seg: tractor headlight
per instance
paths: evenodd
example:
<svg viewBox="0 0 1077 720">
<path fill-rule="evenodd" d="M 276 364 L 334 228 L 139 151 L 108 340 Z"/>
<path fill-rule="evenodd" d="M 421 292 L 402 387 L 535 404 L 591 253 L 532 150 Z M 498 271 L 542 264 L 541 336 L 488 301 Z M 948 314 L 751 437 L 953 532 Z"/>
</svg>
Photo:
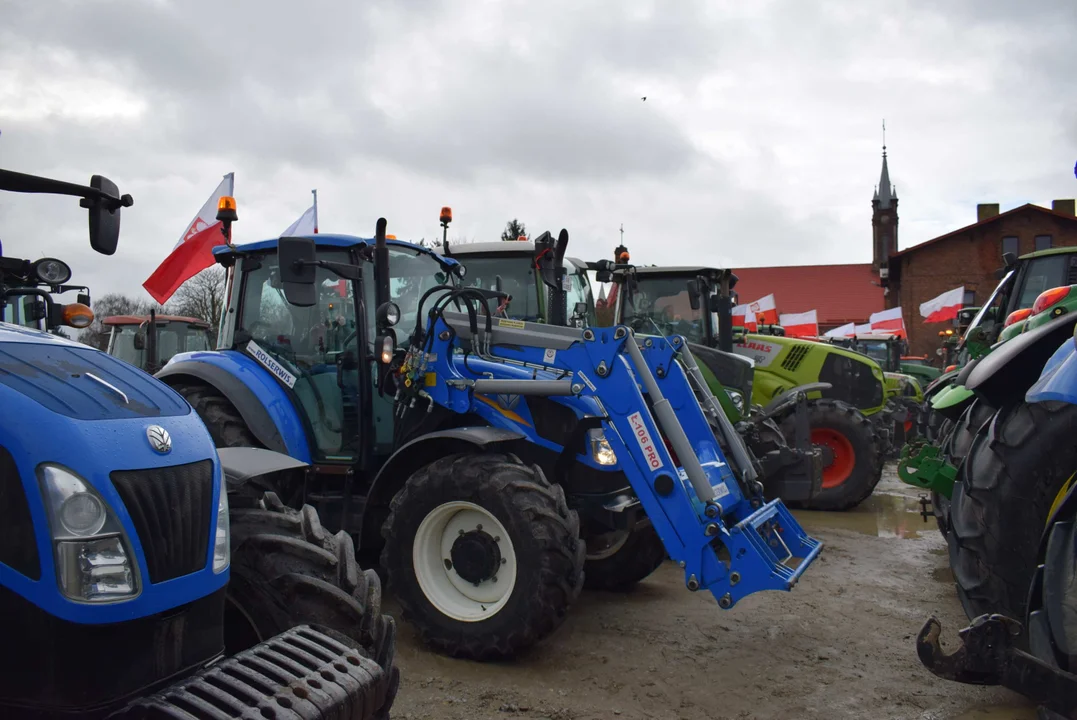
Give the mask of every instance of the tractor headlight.
<svg viewBox="0 0 1077 720">
<path fill-rule="evenodd" d="M 741 414 L 745 413 L 745 400 L 743 395 L 739 392 L 727 388 L 726 391 L 727 395 Z"/>
<path fill-rule="evenodd" d="M 222 481 L 220 490 L 215 533 L 213 560 L 213 572 L 219 574 L 229 567 L 230 560 L 230 527 L 229 523 L 227 494 L 224 482 Z"/>
<path fill-rule="evenodd" d="M 38 467 L 38 477 L 54 544 L 58 587 L 65 596 L 77 602 L 98 603 L 129 599 L 137 595 L 139 591 L 135 562 L 124 537 L 122 527 L 103 499 L 85 480 L 66 468 L 53 464 L 43 464 Z"/>
<path fill-rule="evenodd" d="M 617 465 L 617 459 L 616 455 L 601 429 L 590 429 L 588 433 L 590 444 L 592 459 L 600 465 L 607 466 Z"/>
</svg>

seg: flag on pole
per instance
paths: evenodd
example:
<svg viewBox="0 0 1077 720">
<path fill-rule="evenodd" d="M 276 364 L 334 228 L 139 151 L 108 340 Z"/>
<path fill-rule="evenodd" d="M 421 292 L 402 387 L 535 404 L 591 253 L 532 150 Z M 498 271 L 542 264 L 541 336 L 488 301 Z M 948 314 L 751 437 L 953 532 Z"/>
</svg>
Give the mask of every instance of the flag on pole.
<svg viewBox="0 0 1077 720">
<path fill-rule="evenodd" d="M 785 330 L 786 336 L 795 337 L 818 337 L 818 333 L 817 313 L 815 309 L 804 313 L 784 314 L 780 315 L 780 325 Z"/>
<path fill-rule="evenodd" d="M 856 327 L 855 323 L 848 323 L 846 324 L 826 332 L 824 336 L 838 338 L 853 337 L 856 333 Z"/>
<path fill-rule="evenodd" d="M 212 248 L 227 243 L 222 231 L 223 224 L 216 220 L 219 199 L 223 196 L 234 196 L 234 174 L 228 172 L 182 235 L 168 256 L 143 284 L 147 292 L 162 306 L 186 280 L 214 264 Z"/>
<path fill-rule="evenodd" d="M 773 294 L 769 294 L 749 304 L 750 308 L 754 314 L 757 322 L 764 324 L 779 324 L 779 315 L 776 308 L 775 298 Z"/>
<path fill-rule="evenodd" d="M 926 323 L 936 323 L 955 319 L 963 306 L 965 293 L 964 286 L 943 293 L 936 297 L 919 305 L 920 313 Z"/>
<path fill-rule="evenodd" d="M 900 337 L 906 337 L 906 333 L 902 313 L 901 306 L 875 313 L 870 316 L 870 330 L 874 333 L 888 333 Z"/>
<path fill-rule="evenodd" d="M 314 197 L 312 206 L 309 208 L 281 234 L 281 237 L 310 235 L 318 233 L 317 203 L 317 190 L 311 190 Z"/>
<path fill-rule="evenodd" d="M 871 334 L 872 330 L 872 327 L 870 323 L 855 325 L 854 331 L 854 335 Z"/>
<path fill-rule="evenodd" d="M 732 313 L 732 322 L 733 326 L 743 327 L 750 332 L 754 332 L 758 330 L 757 318 L 747 303 L 733 308 Z"/>
</svg>

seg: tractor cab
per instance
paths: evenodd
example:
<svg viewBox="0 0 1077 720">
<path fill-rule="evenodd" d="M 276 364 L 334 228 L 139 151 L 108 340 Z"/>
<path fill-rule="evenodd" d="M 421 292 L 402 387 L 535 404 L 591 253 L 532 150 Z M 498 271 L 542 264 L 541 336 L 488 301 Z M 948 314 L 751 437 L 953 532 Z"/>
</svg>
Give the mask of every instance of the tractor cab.
<svg viewBox="0 0 1077 720">
<path fill-rule="evenodd" d="M 206 321 L 191 317 L 167 315 L 152 314 L 145 316 L 124 315 L 105 317 L 101 323 L 110 329 L 107 353 L 152 374 L 178 353 L 211 350 L 210 324 Z"/>
<path fill-rule="evenodd" d="M 636 267 L 631 270 L 618 271 L 616 281 L 622 286 L 617 296 L 616 317 L 638 333 L 668 336 L 678 334 L 685 336 L 689 342 L 712 347 L 719 345 L 719 332 L 724 324 L 720 321 L 719 307 L 721 287 L 725 286 L 728 303 L 728 291 L 736 284 L 736 276 L 729 271 L 702 267 Z"/>
</svg>

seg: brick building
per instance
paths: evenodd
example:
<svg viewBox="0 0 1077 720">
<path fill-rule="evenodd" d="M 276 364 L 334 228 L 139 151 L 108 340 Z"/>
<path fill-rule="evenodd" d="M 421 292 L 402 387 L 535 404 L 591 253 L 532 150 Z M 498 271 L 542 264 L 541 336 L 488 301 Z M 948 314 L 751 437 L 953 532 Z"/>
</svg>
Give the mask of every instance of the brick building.
<svg viewBox="0 0 1077 720">
<path fill-rule="evenodd" d="M 941 324 L 925 324 L 919 314 L 919 304 L 962 285 L 966 288 L 966 305 L 977 305 L 986 301 L 997 283 L 996 271 L 1003 266 L 1003 252 L 1012 252 L 1019 255 L 1052 247 L 1077 246 L 1077 222 L 1074 199 L 1053 201 L 1051 209 L 1029 203 L 1001 213 L 999 204 L 981 204 L 977 206 L 977 219 L 975 223 L 906 249 L 889 253 L 886 262 L 879 266 L 886 290 L 886 307 L 902 306 L 911 354 L 932 356 L 939 343 L 938 331 L 948 326 Z M 895 244 L 888 246 L 896 249 L 896 202 L 893 221 L 885 221 L 876 207 L 877 248 L 886 249 L 887 236 L 885 228 L 892 223 Z"/>
</svg>

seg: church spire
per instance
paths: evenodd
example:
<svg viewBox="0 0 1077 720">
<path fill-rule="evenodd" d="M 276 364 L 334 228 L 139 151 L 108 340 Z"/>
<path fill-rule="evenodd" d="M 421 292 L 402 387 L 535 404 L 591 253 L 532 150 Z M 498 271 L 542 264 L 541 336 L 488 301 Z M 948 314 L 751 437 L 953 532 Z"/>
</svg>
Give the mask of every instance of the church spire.
<svg viewBox="0 0 1077 720">
<path fill-rule="evenodd" d="M 890 181 L 888 168 L 885 135 L 885 120 L 883 120 L 882 166 L 880 180 L 874 198 L 878 200 L 880 209 L 889 209 L 892 201 L 897 199 L 896 191 Z"/>
</svg>

